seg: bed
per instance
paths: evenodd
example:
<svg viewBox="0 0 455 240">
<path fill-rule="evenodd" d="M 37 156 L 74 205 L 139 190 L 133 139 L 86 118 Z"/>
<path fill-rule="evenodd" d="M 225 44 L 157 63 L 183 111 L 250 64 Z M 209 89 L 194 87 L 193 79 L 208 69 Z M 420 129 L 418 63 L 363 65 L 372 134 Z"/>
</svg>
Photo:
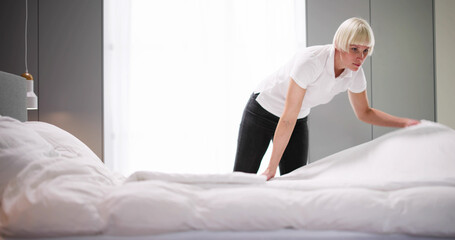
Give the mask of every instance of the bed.
<svg viewBox="0 0 455 240">
<path fill-rule="evenodd" d="M 87 146 L 71 134 L 53 125 L 42 122 L 22 122 L 0 113 L 0 238 L 9 239 L 33 238 L 40 239 L 145 239 L 378 239 L 455 239 L 455 131 L 438 123 L 423 121 L 419 125 L 395 131 L 369 142 L 332 155 L 268 182 L 260 175 L 241 173 L 211 174 L 176 174 L 140 171 L 128 176 L 123 176 L 109 170 Z"/>
<path fill-rule="evenodd" d="M 26 100 L 26 79 L 20 76 L 15 75 L 7 72 L 0 71 L 0 114 L 4 116 L 8 116 L 12 117 L 21 121 L 27 121 Z"/>
</svg>

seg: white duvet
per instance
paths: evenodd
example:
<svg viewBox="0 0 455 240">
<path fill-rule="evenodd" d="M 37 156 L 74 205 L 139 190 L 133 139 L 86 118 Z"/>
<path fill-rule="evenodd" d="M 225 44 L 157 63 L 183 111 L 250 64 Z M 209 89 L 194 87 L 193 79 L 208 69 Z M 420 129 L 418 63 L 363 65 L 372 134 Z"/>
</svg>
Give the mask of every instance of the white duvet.
<svg viewBox="0 0 455 240">
<path fill-rule="evenodd" d="M 3 194 L 0 213 L 1 231 L 9 236 L 55 236 L 93 234 L 130 235 L 155 234 L 192 230 L 272 230 L 286 228 L 318 230 L 343 230 L 382 233 L 397 233 L 426 236 L 455 237 L 455 131 L 437 123 L 423 121 L 420 125 L 398 130 L 370 142 L 343 151 L 301 168 L 289 174 L 266 182 L 263 176 L 240 173 L 214 174 L 169 174 L 154 172 L 138 172 L 125 179 L 114 174 L 98 161 L 80 144 L 73 145 L 56 137 L 43 134 L 43 123 L 15 123 L 14 127 L 34 129 L 39 134 L 27 142 L 27 148 L 34 144 L 40 147 L 34 151 L 33 158 L 18 175 L 10 180 Z M 0 131 L 2 126 L 9 126 L 0 120 Z M 48 133 L 52 125 L 46 126 Z"/>
</svg>

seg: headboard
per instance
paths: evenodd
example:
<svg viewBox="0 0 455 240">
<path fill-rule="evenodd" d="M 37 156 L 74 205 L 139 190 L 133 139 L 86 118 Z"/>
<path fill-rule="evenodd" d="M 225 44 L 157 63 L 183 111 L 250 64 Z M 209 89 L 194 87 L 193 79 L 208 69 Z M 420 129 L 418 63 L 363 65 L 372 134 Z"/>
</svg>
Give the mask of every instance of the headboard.
<svg viewBox="0 0 455 240">
<path fill-rule="evenodd" d="M 26 96 L 26 79 L 20 76 L 0 71 L 0 115 L 12 117 L 21 121 L 27 121 Z"/>
</svg>

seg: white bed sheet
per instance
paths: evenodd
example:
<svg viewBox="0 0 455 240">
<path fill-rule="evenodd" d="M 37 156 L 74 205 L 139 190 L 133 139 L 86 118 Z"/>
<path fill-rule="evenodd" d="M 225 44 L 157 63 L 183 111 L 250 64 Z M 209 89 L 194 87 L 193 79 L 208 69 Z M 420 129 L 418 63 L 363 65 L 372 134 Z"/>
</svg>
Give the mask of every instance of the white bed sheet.
<svg viewBox="0 0 455 240">
<path fill-rule="evenodd" d="M 39 123 L 35 126 L 14 124 L 14 133 L 37 128 L 39 135 L 29 135 L 28 147 L 34 144 L 40 147 L 31 155 L 17 154 L 23 158 L 33 158 L 18 175 L 9 181 L 2 198 L 0 216 L 0 230 L 4 235 L 17 237 L 78 236 L 103 234 L 107 236 L 144 236 L 160 238 L 165 237 L 185 237 L 193 235 L 197 237 L 212 236 L 224 237 L 221 233 L 243 236 L 257 232 L 262 237 L 286 232 L 291 237 L 301 231 L 283 229 L 306 229 L 305 233 L 316 233 L 311 231 L 336 231 L 363 232 L 372 237 L 394 234 L 399 237 L 416 236 L 429 238 L 436 237 L 455 237 L 455 131 L 440 124 L 424 121 L 422 124 L 393 132 L 375 140 L 333 155 L 268 182 L 260 175 L 236 173 L 200 175 L 188 174 L 170 174 L 151 172 L 137 172 L 125 180 L 110 171 L 103 165 L 93 160 L 93 156 L 78 143 L 75 148 L 61 133 L 49 137 Z M 12 151 L 14 139 L 8 138 L 8 151 Z M 10 125 L 0 120 L 0 128 Z M 18 141 L 24 141 L 22 134 Z"/>
</svg>

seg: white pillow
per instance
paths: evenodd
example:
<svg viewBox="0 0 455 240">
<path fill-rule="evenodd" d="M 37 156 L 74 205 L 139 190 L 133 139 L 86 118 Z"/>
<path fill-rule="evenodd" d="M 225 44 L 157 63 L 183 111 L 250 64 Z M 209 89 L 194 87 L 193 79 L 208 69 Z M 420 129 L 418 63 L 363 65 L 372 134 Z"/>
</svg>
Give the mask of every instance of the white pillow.
<svg viewBox="0 0 455 240">
<path fill-rule="evenodd" d="M 29 128 L 21 122 L 13 118 L 0 116 L 0 196 L 2 196 L 8 182 L 13 178 L 24 168 L 31 162 L 39 158 L 39 156 L 47 156 L 55 154 L 52 150 L 52 146 L 43 138 L 33 130 Z"/>
<path fill-rule="evenodd" d="M 112 172 L 92 150 L 79 139 L 70 133 L 54 125 L 44 122 L 29 121 L 24 123 L 27 127 L 33 130 L 52 146 L 52 150 L 64 160 L 74 160 L 84 164 L 97 167 L 98 170 L 103 171 L 103 174 L 119 183 L 124 181 L 125 177 L 121 174 Z"/>
<path fill-rule="evenodd" d="M 31 121 L 23 123 L 29 128 L 33 130 L 37 133 L 49 143 L 54 149 L 58 153 L 66 158 L 82 157 L 81 159 L 92 161 L 102 164 L 102 162 L 94 152 L 86 145 L 76 137 L 68 132 L 54 125 L 44 122 Z"/>
<path fill-rule="evenodd" d="M 0 203 L 5 188 L 10 180 L 18 175 L 20 171 L 26 167 L 30 162 L 42 159 L 42 157 L 61 156 L 65 159 L 78 158 L 79 161 L 85 161 L 93 165 L 94 164 L 102 168 L 106 168 L 102 162 L 93 151 L 77 138 L 64 130 L 53 125 L 43 122 L 21 122 L 13 118 L 0 116 Z"/>
</svg>

